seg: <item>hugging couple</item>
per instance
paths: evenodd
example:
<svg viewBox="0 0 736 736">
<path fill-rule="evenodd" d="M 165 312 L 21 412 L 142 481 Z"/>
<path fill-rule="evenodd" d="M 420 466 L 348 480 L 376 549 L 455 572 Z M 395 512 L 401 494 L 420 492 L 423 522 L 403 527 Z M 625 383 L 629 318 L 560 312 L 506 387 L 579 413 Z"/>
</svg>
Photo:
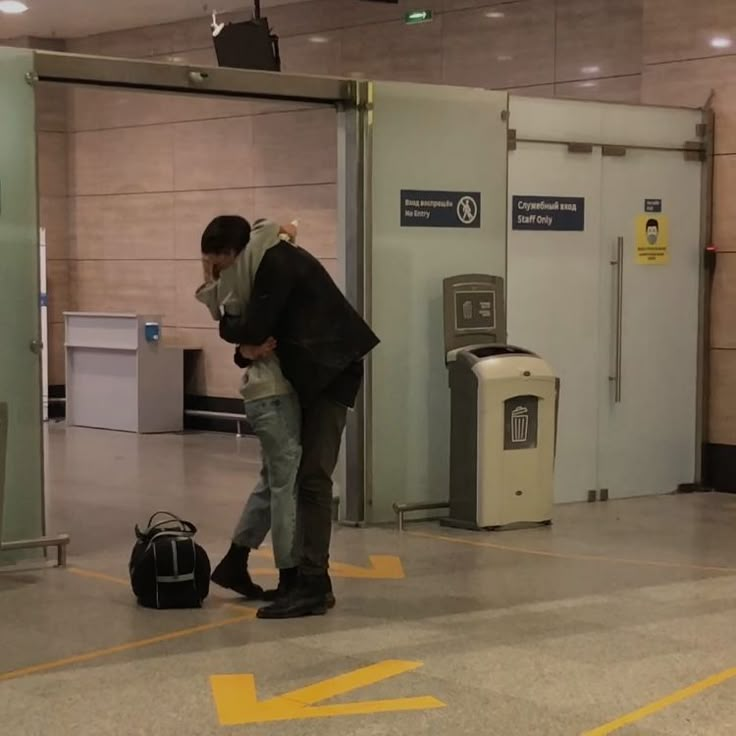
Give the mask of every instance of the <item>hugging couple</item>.
<svg viewBox="0 0 736 736">
<path fill-rule="evenodd" d="M 220 338 L 235 346 L 235 363 L 244 370 L 241 388 L 247 418 L 262 447 L 261 475 L 236 527 L 229 550 L 212 574 L 212 581 L 251 600 L 264 600 L 270 604 L 258 611 L 259 619 L 282 619 L 324 614 L 336 604 L 328 572 L 332 519 L 332 477 L 337 461 L 348 410 L 353 408 L 363 379 L 363 359 L 380 341 L 345 298 L 319 261 L 294 243 L 297 225 L 281 226 L 265 219 L 250 223 L 240 216 L 219 216 L 203 232 L 201 245 L 205 282 L 196 292 L 196 297 L 219 323 Z M 270 529 L 279 582 L 275 590 L 265 591 L 253 582 L 248 572 L 249 553 L 261 545 Z"/>
</svg>

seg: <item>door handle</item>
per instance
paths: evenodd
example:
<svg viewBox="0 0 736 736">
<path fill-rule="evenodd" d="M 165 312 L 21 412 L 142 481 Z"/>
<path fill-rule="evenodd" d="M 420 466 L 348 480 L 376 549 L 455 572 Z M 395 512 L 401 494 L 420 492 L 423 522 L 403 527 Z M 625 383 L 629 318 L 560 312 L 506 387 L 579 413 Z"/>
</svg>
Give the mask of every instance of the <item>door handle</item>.
<svg viewBox="0 0 736 736">
<path fill-rule="evenodd" d="M 36 355 L 40 355 L 43 349 L 43 342 L 39 340 L 35 339 L 30 341 L 29 347 L 30 351 Z"/>
<path fill-rule="evenodd" d="M 623 297 L 624 251 L 624 236 L 617 237 L 616 252 L 610 263 L 616 274 L 615 283 L 615 326 L 614 349 L 614 369 L 613 374 L 609 376 L 609 381 L 614 385 L 614 403 L 622 403 L 622 363 Z"/>
</svg>

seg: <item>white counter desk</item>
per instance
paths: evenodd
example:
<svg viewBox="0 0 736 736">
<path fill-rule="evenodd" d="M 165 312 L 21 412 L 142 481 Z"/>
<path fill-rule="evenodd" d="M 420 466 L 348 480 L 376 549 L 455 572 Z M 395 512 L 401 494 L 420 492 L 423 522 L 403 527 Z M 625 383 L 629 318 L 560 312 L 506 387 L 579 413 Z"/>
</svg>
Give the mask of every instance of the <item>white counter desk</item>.
<svg viewBox="0 0 736 736">
<path fill-rule="evenodd" d="M 123 314 L 65 313 L 66 391 L 66 415 L 68 425 L 141 433 L 179 432 L 183 429 L 184 399 L 184 351 L 181 347 L 167 346 L 165 341 L 147 341 L 146 324 L 162 324 L 159 316 Z"/>
</svg>

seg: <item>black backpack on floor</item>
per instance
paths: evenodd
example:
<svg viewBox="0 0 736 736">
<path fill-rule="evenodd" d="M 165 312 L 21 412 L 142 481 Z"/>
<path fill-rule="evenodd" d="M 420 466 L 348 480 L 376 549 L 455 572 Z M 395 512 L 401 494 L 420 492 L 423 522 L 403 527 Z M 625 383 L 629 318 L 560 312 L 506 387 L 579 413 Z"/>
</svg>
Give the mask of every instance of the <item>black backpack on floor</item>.
<svg viewBox="0 0 736 736">
<path fill-rule="evenodd" d="M 159 512 L 151 517 L 145 530 L 135 527 L 136 541 L 130 560 L 129 569 L 133 591 L 140 605 L 148 608 L 170 609 L 200 608 L 209 593 L 210 577 L 210 561 L 204 549 L 193 540 L 197 530 L 194 525 L 167 512 Z M 160 516 L 166 517 L 154 524 L 155 519 Z"/>
</svg>

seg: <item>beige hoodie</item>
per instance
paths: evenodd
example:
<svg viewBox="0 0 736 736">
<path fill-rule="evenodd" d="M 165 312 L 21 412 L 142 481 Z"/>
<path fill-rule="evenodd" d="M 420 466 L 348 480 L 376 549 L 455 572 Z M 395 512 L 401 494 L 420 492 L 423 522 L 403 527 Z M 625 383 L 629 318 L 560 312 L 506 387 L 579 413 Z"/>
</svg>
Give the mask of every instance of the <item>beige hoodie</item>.
<svg viewBox="0 0 736 736">
<path fill-rule="evenodd" d="M 208 307 L 212 317 L 218 322 L 223 312 L 231 316 L 240 315 L 243 320 L 246 316 L 256 273 L 263 257 L 270 248 L 280 242 L 278 225 L 263 219 L 253 226 L 248 246 L 238 255 L 233 265 L 222 272 L 216 281 L 204 284 L 196 292 L 196 299 Z M 283 375 L 278 358 L 274 353 L 271 357 L 256 361 L 245 371 L 241 384 L 240 393 L 245 401 L 253 401 L 286 394 L 294 391 Z"/>
</svg>

